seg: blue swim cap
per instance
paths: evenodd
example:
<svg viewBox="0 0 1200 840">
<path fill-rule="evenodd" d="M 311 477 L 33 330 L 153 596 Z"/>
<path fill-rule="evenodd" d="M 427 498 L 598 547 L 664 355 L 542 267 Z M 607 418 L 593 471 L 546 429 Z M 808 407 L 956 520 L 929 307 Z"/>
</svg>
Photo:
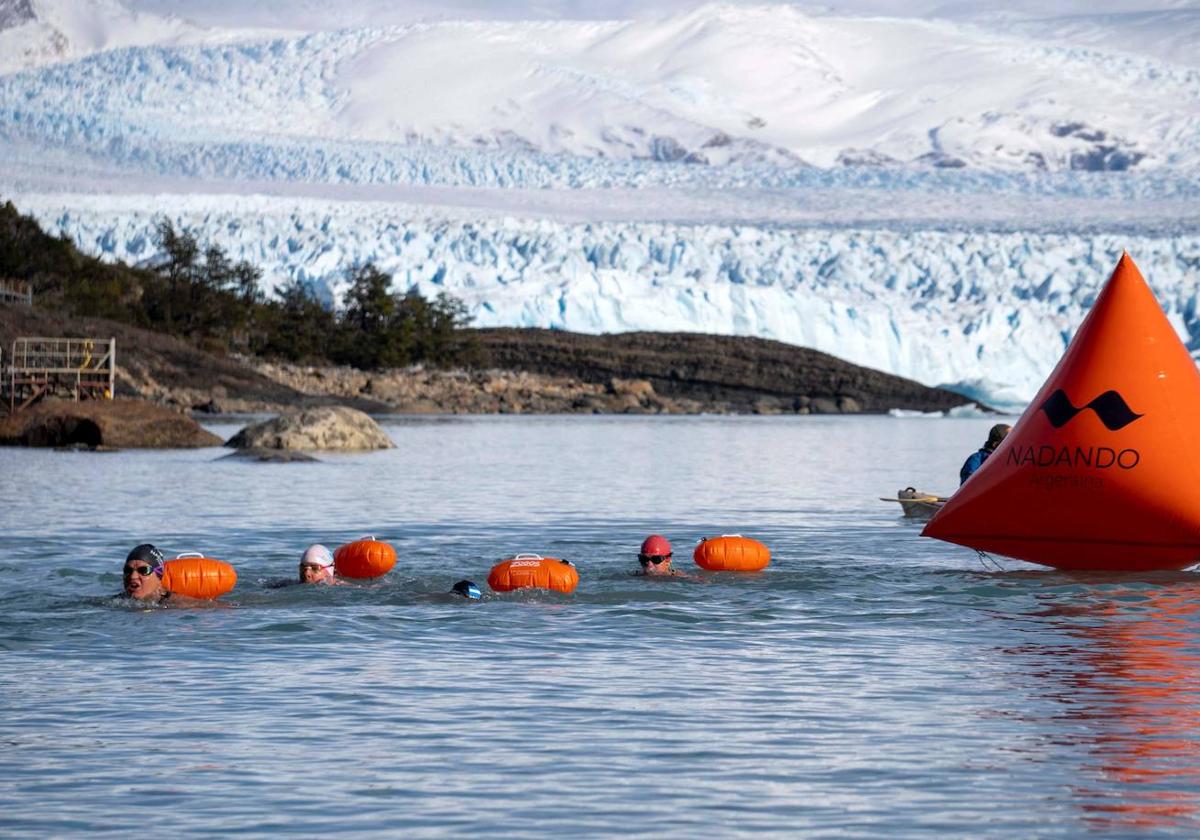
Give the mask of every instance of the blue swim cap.
<svg viewBox="0 0 1200 840">
<path fill-rule="evenodd" d="M 454 584 L 451 591 L 466 598 L 474 600 L 482 598 L 482 592 L 476 584 L 468 580 L 461 580 Z"/>
</svg>

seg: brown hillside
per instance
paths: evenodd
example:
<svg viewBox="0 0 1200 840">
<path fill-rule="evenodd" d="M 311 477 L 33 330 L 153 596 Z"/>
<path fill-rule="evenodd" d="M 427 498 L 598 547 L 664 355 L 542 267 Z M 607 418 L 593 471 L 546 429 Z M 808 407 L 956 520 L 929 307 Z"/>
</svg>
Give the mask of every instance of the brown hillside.
<svg viewBox="0 0 1200 840">
<path fill-rule="evenodd" d="M 751 410 L 764 400 L 777 403 L 782 410 L 885 412 L 893 408 L 928 411 L 943 410 L 970 402 L 958 394 L 857 365 L 814 350 L 763 339 L 683 333 L 633 333 L 590 335 L 538 329 L 486 329 L 471 331 L 481 366 L 579 378 L 586 382 L 609 382 L 613 377 L 648 380 L 664 396 L 731 404 L 737 410 Z"/>
</svg>

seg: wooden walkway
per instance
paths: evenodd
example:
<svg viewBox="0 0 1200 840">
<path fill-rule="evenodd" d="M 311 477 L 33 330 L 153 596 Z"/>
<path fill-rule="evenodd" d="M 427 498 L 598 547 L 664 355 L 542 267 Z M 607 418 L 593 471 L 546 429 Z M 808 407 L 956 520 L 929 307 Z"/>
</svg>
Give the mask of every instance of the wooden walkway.
<svg viewBox="0 0 1200 840">
<path fill-rule="evenodd" d="M 116 339 L 74 338 L 45 338 L 23 337 L 14 340 L 10 352 L 0 362 L 0 389 L 6 398 L 10 412 L 21 409 L 46 396 L 66 396 L 78 401 L 88 399 L 112 399 L 115 386 Z"/>
<path fill-rule="evenodd" d="M 31 306 L 33 297 L 32 286 L 26 283 L 18 283 L 11 281 L 0 280 L 0 304 L 7 303 Z"/>
</svg>

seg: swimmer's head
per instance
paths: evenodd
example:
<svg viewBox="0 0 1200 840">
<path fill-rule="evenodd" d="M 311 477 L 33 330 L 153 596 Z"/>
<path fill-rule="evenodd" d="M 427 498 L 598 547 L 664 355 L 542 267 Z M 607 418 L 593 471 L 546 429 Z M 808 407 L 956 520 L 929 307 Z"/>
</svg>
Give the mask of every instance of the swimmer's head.
<svg viewBox="0 0 1200 840">
<path fill-rule="evenodd" d="M 317 583 L 333 581 L 334 573 L 334 557 L 328 548 L 319 544 L 310 545 L 303 553 L 299 565 L 299 581 L 303 583 Z"/>
<path fill-rule="evenodd" d="M 644 540 L 639 551 L 638 559 L 645 574 L 649 575 L 670 573 L 670 566 L 673 555 L 671 545 L 667 539 L 659 535 L 651 535 Z"/>
<path fill-rule="evenodd" d="M 163 574 L 165 558 L 161 551 L 151 544 L 140 544 L 127 555 L 123 569 L 123 584 L 125 594 L 136 599 L 150 598 L 159 594 L 162 589 L 161 579 Z"/>
<path fill-rule="evenodd" d="M 163 573 L 165 560 L 163 553 L 152 544 L 141 544 L 132 549 L 127 556 L 125 562 L 127 567 L 137 561 L 151 566 L 154 573 L 161 577 Z"/>
<path fill-rule="evenodd" d="M 472 600 L 477 600 L 482 598 L 482 593 L 480 589 L 474 582 L 467 580 L 460 580 L 453 585 L 451 592 Z"/>
</svg>

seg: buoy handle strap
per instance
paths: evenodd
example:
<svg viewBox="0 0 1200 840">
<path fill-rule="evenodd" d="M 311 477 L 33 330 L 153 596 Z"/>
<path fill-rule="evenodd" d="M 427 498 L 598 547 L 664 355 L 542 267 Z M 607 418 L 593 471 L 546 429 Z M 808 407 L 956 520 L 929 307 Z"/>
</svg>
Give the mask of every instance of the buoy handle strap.
<svg viewBox="0 0 1200 840">
<path fill-rule="evenodd" d="M 201 552 L 184 552 L 176 555 L 175 559 L 180 559 L 193 557 L 196 558 L 204 558 L 205 555 Z"/>
<path fill-rule="evenodd" d="M 360 536 L 359 540 L 365 540 L 376 541 L 376 539 L 374 535 L 366 535 L 361 537 Z"/>
<path fill-rule="evenodd" d="M 722 534 L 721 537 L 735 537 L 740 538 L 744 535 L 738 534 Z"/>
<path fill-rule="evenodd" d="M 540 554 L 534 553 L 517 553 L 512 559 L 516 560 L 525 559 L 529 559 L 540 560 L 544 559 Z"/>
</svg>

